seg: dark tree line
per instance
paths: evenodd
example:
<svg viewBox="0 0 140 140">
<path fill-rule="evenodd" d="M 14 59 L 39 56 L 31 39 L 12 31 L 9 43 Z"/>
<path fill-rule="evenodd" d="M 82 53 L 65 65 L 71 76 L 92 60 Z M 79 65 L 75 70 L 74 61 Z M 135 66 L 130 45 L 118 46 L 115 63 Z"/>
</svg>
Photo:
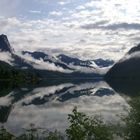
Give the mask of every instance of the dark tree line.
<svg viewBox="0 0 140 140">
<path fill-rule="evenodd" d="M 0 62 L 0 80 L 3 81 L 13 81 L 18 83 L 19 82 L 34 82 L 38 80 L 39 80 L 39 75 L 32 70 L 30 69 L 23 69 L 15 68 L 4 62 Z"/>
</svg>

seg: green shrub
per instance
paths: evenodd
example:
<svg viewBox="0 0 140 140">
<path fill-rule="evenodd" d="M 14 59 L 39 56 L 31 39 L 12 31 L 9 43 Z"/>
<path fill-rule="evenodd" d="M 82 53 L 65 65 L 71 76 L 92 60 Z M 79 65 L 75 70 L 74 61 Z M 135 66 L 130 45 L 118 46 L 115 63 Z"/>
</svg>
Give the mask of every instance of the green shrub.
<svg viewBox="0 0 140 140">
<path fill-rule="evenodd" d="M 131 108 L 128 112 L 128 115 L 123 119 L 126 125 L 124 131 L 124 140 L 140 140 L 140 97 L 136 97 L 132 99 L 129 104 L 130 104 Z"/>
<path fill-rule="evenodd" d="M 1 127 L 0 132 L 0 140 L 11 140 L 15 137 L 3 127 Z"/>
<path fill-rule="evenodd" d="M 69 140 L 112 140 L 113 138 L 112 133 L 110 127 L 105 124 L 100 118 L 96 117 L 92 118 L 88 116 L 87 117 L 84 113 L 78 112 L 76 107 L 75 107 L 72 112 L 73 113 L 68 115 L 68 119 L 70 123 L 70 125 L 68 129 L 66 129 L 66 133 Z"/>
</svg>

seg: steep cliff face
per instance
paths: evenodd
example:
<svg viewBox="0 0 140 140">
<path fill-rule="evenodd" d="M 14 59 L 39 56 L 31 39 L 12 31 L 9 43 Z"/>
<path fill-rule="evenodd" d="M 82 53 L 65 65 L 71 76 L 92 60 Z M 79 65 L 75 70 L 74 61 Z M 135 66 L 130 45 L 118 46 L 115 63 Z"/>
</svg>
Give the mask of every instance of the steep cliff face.
<svg viewBox="0 0 140 140">
<path fill-rule="evenodd" d="M 28 68 L 32 68 L 32 64 L 31 63 L 26 61 L 25 59 L 17 55 L 14 50 L 11 46 L 10 44 L 7 36 L 2 34 L 1 36 L 0 34 L 0 60 L 5 62 L 11 65 L 12 66 L 16 67 L 17 68 L 24 68 L 24 67 Z"/>
<path fill-rule="evenodd" d="M 7 36 L 2 34 L 1 36 L 0 34 L 0 51 L 2 52 L 6 52 L 13 53 L 14 51 L 10 45 L 9 41 L 7 37 Z"/>
</svg>

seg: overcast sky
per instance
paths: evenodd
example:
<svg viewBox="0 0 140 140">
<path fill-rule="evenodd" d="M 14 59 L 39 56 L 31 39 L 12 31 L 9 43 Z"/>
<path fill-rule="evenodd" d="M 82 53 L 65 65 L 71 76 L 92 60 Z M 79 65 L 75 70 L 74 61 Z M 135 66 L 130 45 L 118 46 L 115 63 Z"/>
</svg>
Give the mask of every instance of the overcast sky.
<svg viewBox="0 0 140 140">
<path fill-rule="evenodd" d="M 27 50 L 44 50 L 48 53 L 54 54 L 56 55 L 62 53 L 69 55 L 78 57 L 84 59 L 104 58 L 117 60 L 121 58 L 129 49 L 138 43 L 140 43 L 140 0 L 0 0 L 0 34 L 4 34 L 8 35 L 9 40 L 16 51 Z"/>
</svg>

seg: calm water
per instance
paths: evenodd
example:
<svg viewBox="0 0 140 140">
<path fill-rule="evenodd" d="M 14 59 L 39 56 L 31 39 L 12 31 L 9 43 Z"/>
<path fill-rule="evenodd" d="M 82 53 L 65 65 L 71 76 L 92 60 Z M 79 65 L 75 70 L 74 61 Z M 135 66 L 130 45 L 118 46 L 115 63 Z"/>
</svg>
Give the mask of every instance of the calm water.
<svg viewBox="0 0 140 140">
<path fill-rule="evenodd" d="M 112 89 L 106 82 L 97 80 L 95 81 L 82 80 L 62 82 L 57 80 L 48 82 L 42 83 L 35 87 L 25 87 L 17 89 L 12 90 L 11 86 L 3 86 L 6 84 L 1 85 L 0 90 L 1 88 L 0 95 L 0 125 L 4 125 L 8 130 L 14 134 L 19 134 L 23 133 L 24 129 L 29 128 L 30 124 L 34 124 L 38 128 L 46 128 L 52 130 L 57 129 L 61 131 L 64 131 L 68 124 L 67 119 L 67 115 L 70 113 L 74 106 L 77 106 L 80 111 L 84 112 L 89 115 L 100 115 L 105 121 L 110 122 L 117 123 L 120 119 L 118 114 L 126 114 L 125 109 L 130 107 L 127 102 L 130 98 L 127 93 L 122 93 L 126 91 L 127 88 L 129 92 L 129 85 L 123 89 L 122 87 L 119 88 L 113 85 L 112 84 Z"/>
</svg>

